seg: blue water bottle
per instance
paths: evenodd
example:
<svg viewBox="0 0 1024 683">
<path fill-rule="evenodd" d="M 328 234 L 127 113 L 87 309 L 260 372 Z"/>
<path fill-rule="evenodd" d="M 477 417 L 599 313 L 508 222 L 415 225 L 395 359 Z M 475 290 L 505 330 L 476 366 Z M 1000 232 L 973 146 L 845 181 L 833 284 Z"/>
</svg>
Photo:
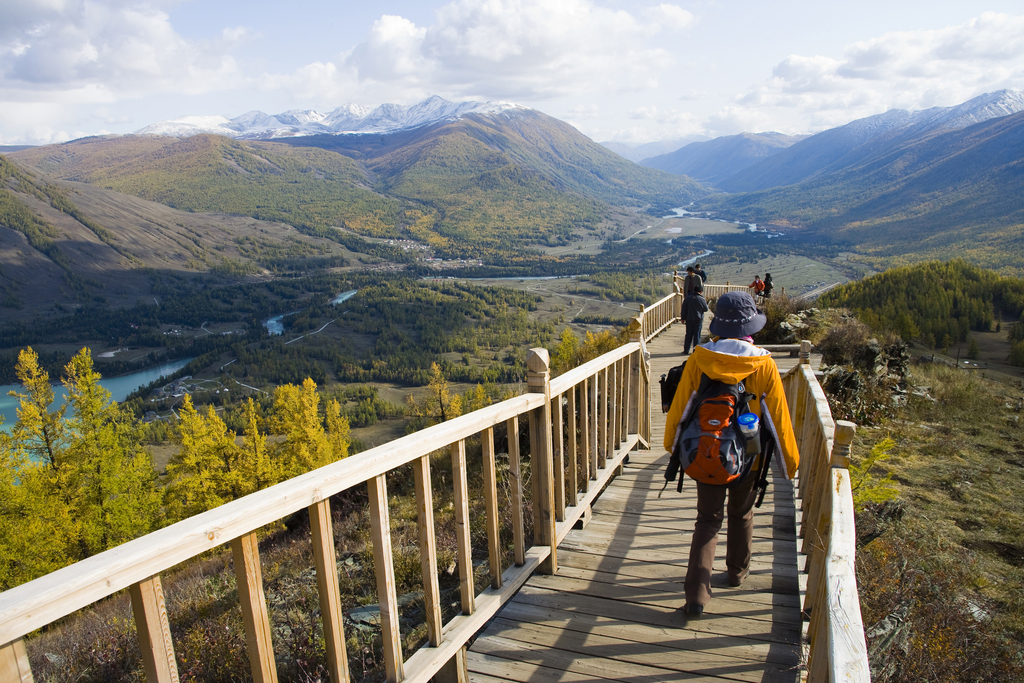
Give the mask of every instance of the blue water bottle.
<svg viewBox="0 0 1024 683">
<path fill-rule="evenodd" d="M 741 432 L 747 440 L 747 453 L 751 455 L 758 454 L 760 450 L 759 427 L 759 419 L 757 415 L 753 413 L 745 413 L 737 417 L 737 421 Z"/>
</svg>

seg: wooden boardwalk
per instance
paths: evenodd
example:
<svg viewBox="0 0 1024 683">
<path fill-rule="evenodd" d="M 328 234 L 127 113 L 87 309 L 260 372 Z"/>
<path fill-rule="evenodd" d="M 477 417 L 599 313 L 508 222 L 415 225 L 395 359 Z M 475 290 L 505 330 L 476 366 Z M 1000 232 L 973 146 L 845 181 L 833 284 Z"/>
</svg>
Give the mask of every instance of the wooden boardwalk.
<svg viewBox="0 0 1024 683">
<path fill-rule="evenodd" d="M 675 324 L 649 345 L 652 365 L 653 450 L 633 453 L 623 475 L 614 479 L 594 505 L 592 519 L 585 529 L 572 531 L 558 549 L 559 572 L 552 576 L 534 575 L 473 643 L 468 654 L 470 680 L 483 683 L 501 681 L 751 681 L 794 682 L 800 680 L 801 627 L 793 494 L 790 482 L 776 477 L 755 517 L 754 544 L 750 575 L 741 588 L 729 588 L 726 582 L 724 529 L 719 543 L 713 580 L 714 596 L 702 619 L 687 621 L 678 610 L 684 603 L 683 584 L 695 511 L 695 485 L 687 480 L 681 495 L 671 483 L 659 499 L 667 456 L 660 444 L 665 428 L 656 379 L 681 360 L 683 327 Z M 796 363 L 796 359 L 777 358 L 782 372 Z"/>
</svg>

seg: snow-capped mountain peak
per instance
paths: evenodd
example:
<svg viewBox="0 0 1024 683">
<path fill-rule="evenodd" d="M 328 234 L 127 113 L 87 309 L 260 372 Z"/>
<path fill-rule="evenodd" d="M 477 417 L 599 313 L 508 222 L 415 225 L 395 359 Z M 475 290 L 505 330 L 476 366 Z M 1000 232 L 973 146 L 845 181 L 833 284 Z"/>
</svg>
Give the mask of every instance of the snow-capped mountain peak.
<svg viewBox="0 0 1024 683">
<path fill-rule="evenodd" d="M 471 113 L 493 115 L 519 106 L 508 102 L 471 102 L 453 103 L 438 96 L 434 96 L 411 106 L 384 104 L 372 109 L 355 104 L 345 104 L 326 114 L 311 110 L 292 110 L 271 116 L 259 111 L 251 111 L 231 119 L 221 116 L 186 116 L 150 125 L 135 134 L 183 137 L 205 133 L 244 139 L 261 139 L 322 134 L 370 134 L 391 133 L 458 118 Z"/>
</svg>

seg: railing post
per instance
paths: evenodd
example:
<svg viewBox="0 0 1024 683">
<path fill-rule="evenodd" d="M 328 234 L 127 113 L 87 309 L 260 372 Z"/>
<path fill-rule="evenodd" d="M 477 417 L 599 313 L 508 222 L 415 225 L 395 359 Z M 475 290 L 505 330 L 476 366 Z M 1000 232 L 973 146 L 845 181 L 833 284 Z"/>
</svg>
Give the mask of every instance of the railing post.
<svg viewBox="0 0 1024 683">
<path fill-rule="evenodd" d="M 849 460 L 852 449 L 852 443 L 855 435 L 857 424 L 848 421 L 838 420 L 836 424 L 835 440 L 833 446 L 831 457 L 831 467 L 835 468 L 838 467 L 845 469 L 849 469 Z"/>
<path fill-rule="evenodd" d="M 429 456 L 423 456 L 413 463 L 414 481 L 417 503 L 417 521 L 421 560 L 421 570 L 424 593 L 424 608 L 428 634 L 428 643 L 435 648 L 442 642 L 443 621 L 440 606 L 440 593 L 438 577 L 436 540 L 433 507 L 433 499 Z"/>
<path fill-rule="evenodd" d="M 678 275 L 676 270 L 676 274 L 673 279 L 673 285 L 675 297 L 673 299 L 672 315 L 675 320 L 680 320 L 682 315 L 682 309 L 683 295 L 682 288 L 679 281 Z"/>
<path fill-rule="evenodd" d="M 161 580 L 159 574 L 148 579 L 132 585 L 129 590 L 136 627 L 147 683 L 177 683 L 179 680 Z"/>
<path fill-rule="evenodd" d="M 332 680 L 349 681 L 349 674 L 343 624 L 343 613 L 338 578 L 336 554 L 334 541 L 329 497 L 308 507 L 315 568 L 317 573 L 318 590 L 328 668 Z"/>
<path fill-rule="evenodd" d="M 24 642 L 21 637 L 14 641 L 0 647 L 0 680 L 4 683 L 34 683 Z"/>
<path fill-rule="evenodd" d="M 394 568 L 389 509 L 387 496 L 386 475 L 382 474 L 367 480 L 372 544 L 380 614 L 381 636 L 386 678 L 389 683 L 397 683 L 405 679 Z"/>
<path fill-rule="evenodd" d="M 263 585 L 258 547 L 258 538 L 256 532 L 251 532 L 231 541 L 236 579 L 246 636 L 248 653 L 253 680 L 257 683 L 277 683 L 276 663 L 273 651 L 270 624 Z"/>
<path fill-rule="evenodd" d="M 531 453 L 533 475 L 537 482 L 537 497 L 534 501 L 538 526 L 535 530 L 536 544 L 550 546 L 550 555 L 538 569 L 541 574 L 554 574 L 557 570 L 557 537 L 555 528 L 553 458 L 550 405 L 550 367 L 548 350 L 541 348 L 531 349 L 527 357 L 527 381 L 529 393 L 541 393 L 545 399 L 542 406 L 530 413 Z"/>
<path fill-rule="evenodd" d="M 810 364 L 810 358 L 812 346 L 811 342 L 807 340 L 802 340 L 800 344 L 799 361 L 800 364 Z"/>
</svg>

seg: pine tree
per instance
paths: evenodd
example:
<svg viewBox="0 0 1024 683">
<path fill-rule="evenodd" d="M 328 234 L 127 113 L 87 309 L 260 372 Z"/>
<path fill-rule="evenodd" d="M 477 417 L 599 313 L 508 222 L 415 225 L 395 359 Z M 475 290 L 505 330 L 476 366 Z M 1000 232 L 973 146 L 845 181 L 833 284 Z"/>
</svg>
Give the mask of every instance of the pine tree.
<svg viewBox="0 0 1024 683">
<path fill-rule="evenodd" d="M 977 360 L 980 354 L 980 349 L 976 338 L 972 336 L 969 343 L 968 349 L 966 353 L 966 357 L 972 360 Z"/>
<path fill-rule="evenodd" d="M 234 447 L 234 433 L 229 436 L 226 427 L 216 416 L 211 406 L 205 418 L 194 408 L 190 395 L 185 395 L 179 414 L 180 447 L 167 466 L 168 483 L 164 491 L 165 510 L 168 518 L 175 521 L 192 516 L 221 505 L 232 497 L 231 488 L 234 483 L 231 472 L 224 469 L 225 455 L 224 450 L 229 446 Z M 212 425 L 209 419 L 211 416 L 217 420 Z"/>
<path fill-rule="evenodd" d="M 286 439 L 274 449 L 288 479 L 323 466 L 335 460 L 333 449 L 325 431 L 319 408 L 319 395 L 315 382 L 308 377 L 300 388 L 290 383 L 279 387 L 275 390 L 272 423 L 275 432 L 284 435 Z"/>
<path fill-rule="evenodd" d="M 256 404 L 250 396 L 244 406 L 246 430 L 242 445 L 238 453 L 237 470 L 239 477 L 239 494 L 244 495 L 266 488 L 282 480 L 283 470 L 279 463 L 274 460 L 267 444 L 267 437 L 260 432 Z"/>
<path fill-rule="evenodd" d="M 149 532 L 154 527 L 158 511 L 159 498 L 155 488 L 155 474 L 149 454 L 142 446 L 140 429 L 132 416 L 127 414 L 111 398 L 111 394 L 99 384 L 100 376 L 94 369 L 90 351 L 85 347 L 66 365 L 64 383 L 72 416 L 66 420 L 66 430 L 69 436 L 68 461 L 74 469 L 79 496 L 77 514 L 81 524 L 82 557 L 89 556 Z"/>
</svg>

